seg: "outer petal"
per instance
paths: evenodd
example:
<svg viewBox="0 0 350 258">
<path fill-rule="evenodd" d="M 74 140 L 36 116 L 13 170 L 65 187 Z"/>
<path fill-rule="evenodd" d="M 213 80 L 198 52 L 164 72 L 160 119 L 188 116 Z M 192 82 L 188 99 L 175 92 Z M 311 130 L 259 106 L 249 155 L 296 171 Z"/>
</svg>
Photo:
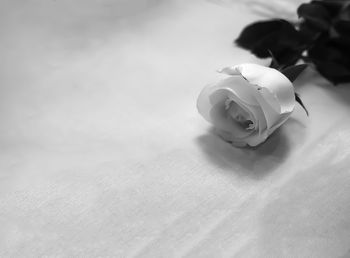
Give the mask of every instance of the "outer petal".
<svg viewBox="0 0 350 258">
<path fill-rule="evenodd" d="M 231 98 L 239 104 L 244 105 L 253 105 L 257 106 L 258 104 L 253 92 L 254 91 L 244 79 L 239 76 L 234 76 L 225 79 L 216 84 L 212 84 L 205 87 L 201 92 L 197 100 L 197 108 L 199 112 L 207 121 L 212 122 L 210 115 L 210 111 L 215 104 L 228 98 Z M 226 94 L 213 96 L 214 92 L 219 90 L 226 90 L 227 92 Z"/>
<path fill-rule="evenodd" d="M 257 134 L 252 135 L 248 138 L 244 139 L 244 140 L 248 145 L 253 147 L 258 145 L 262 143 L 267 139 L 268 135 L 266 133 L 262 134 L 261 134 L 255 133 Z"/>
<path fill-rule="evenodd" d="M 198 111 L 203 117 L 205 119 L 209 122 L 211 122 L 210 112 L 212 108 L 213 105 L 212 104 L 210 101 L 210 97 L 218 88 L 217 86 L 213 84 L 208 84 L 210 85 L 205 86 L 200 93 L 197 99 L 197 109 Z"/>
<path fill-rule="evenodd" d="M 264 98 L 277 112 L 281 114 L 291 112 L 293 111 L 295 104 L 294 88 L 292 83 L 282 73 L 275 69 L 255 64 L 242 64 L 234 67 L 236 71 L 237 71 L 252 84 L 257 86 L 261 88 L 261 94 Z"/>
<path fill-rule="evenodd" d="M 272 133 L 277 128 L 288 118 L 290 113 L 293 111 L 295 104 L 294 88 L 291 82 L 281 73 L 275 69 L 254 64 L 242 64 L 236 66 L 225 68 L 221 71 L 230 74 L 241 74 L 255 89 L 256 98 L 264 112 L 267 122 L 268 134 Z"/>
</svg>

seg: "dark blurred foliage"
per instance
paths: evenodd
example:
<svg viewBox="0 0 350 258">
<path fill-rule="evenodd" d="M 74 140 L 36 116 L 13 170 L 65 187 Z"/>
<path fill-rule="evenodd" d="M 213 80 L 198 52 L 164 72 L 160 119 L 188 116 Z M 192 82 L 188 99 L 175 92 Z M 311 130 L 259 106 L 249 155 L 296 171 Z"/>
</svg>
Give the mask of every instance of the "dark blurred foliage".
<svg viewBox="0 0 350 258">
<path fill-rule="evenodd" d="M 296 11 L 299 17 L 299 21 L 296 25 L 284 19 L 278 19 L 256 22 L 245 27 L 239 36 L 235 41 L 237 45 L 245 49 L 249 50 L 258 57 L 263 58 L 271 57 L 271 53 L 277 62 L 284 67 L 293 65 L 301 60 L 307 63 L 312 63 L 321 74 L 335 85 L 341 83 L 350 82 L 350 0 L 315 0 L 308 3 L 301 4 Z"/>
</svg>

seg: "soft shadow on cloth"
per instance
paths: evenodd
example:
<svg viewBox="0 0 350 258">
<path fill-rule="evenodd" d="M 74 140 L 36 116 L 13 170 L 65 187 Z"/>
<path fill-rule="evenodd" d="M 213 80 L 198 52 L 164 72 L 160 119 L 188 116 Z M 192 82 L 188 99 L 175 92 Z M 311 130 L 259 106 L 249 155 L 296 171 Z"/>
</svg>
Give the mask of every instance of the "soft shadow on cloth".
<svg viewBox="0 0 350 258">
<path fill-rule="evenodd" d="M 349 185 L 350 181 L 348 165 L 348 159 L 350 153 L 342 157 L 335 151 L 339 148 L 344 150 L 348 143 L 339 138 L 335 138 L 331 135 L 321 138 L 323 148 L 310 146 L 308 163 L 303 162 L 299 173 L 285 183 L 273 195 L 277 198 L 272 198 L 270 203 L 264 206 L 262 211 L 259 241 L 261 241 L 259 245 L 254 245 L 262 247 L 257 252 L 264 257 L 283 257 L 286 252 L 293 258 L 303 253 L 302 257 L 349 257 L 350 231 L 350 220 L 348 215 L 350 211 L 350 204 Z M 252 256 L 246 253 L 247 258 Z M 342 130 L 346 130 L 345 125 Z"/>
<path fill-rule="evenodd" d="M 293 124 L 301 129 L 303 126 L 298 120 L 291 118 L 284 125 L 271 135 L 269 139 L 258 147 L 252 148 L 237 148 L 226 142 L 220 137 L 216 135 L 214 130 L 210 129 L 208 133 L 197 138 L 197 143 L 208 158 L 212 163 L 221 168 L 243 176 L 248 176 L 254 179 L 259 179 L 264 177 L 280 166 L 287 158 L 291 148 L 290 140 L 284 127 Z"/>
</svg>

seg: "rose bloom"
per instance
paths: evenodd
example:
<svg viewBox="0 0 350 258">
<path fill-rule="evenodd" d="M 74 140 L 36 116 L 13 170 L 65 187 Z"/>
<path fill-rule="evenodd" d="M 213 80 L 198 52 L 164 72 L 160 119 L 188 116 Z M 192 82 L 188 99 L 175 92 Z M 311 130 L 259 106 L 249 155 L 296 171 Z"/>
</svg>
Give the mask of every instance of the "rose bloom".
<svg viewBox="0 0 350 258">
<path fill-rule="evenodd" d="M 216 84 L 205 87 L 201 92 L 197 101 L 197 107 L 200 114 L 208 121 L 213 124 L 219 135 L 225 140 L 232 143 L 235 146 L 242 147 L 247 145 L 252 146 L 256 146 L 263 142 L 280 126 L 290 117 L 295 105 L 295 96 L 293 84 L 285 75 L 275 69 L 255 64 L 242 64 L 236 66 L 223 68 L 220 72 L 229 76 Z"/>
</svg>

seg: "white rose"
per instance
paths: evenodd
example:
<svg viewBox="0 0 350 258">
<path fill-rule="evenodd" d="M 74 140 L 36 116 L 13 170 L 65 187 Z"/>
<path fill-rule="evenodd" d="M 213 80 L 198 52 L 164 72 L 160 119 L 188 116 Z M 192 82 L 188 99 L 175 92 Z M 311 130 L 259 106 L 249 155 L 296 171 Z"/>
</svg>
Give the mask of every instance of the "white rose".
<svg viewBox="0 0 350 258">
<path fill-rule="evenodd" d="M 221 81 L 216 84 L 205 87 L 200 94 L 197 101 L 197 107 L 200 114 L 208 121 L 213 124 L 219 134 L 227 141 L 231 142 L 235 146 L 256 146 L 263 142 L 280 126 L 286 121 L 294 109 L 295 103 L 295 96 L 293 84 L 285 75 L 275 69 L 255 64 L 243 64 L 235 66 L 223 68 L 220 72 L 230 76 Z"/>
</svg>

